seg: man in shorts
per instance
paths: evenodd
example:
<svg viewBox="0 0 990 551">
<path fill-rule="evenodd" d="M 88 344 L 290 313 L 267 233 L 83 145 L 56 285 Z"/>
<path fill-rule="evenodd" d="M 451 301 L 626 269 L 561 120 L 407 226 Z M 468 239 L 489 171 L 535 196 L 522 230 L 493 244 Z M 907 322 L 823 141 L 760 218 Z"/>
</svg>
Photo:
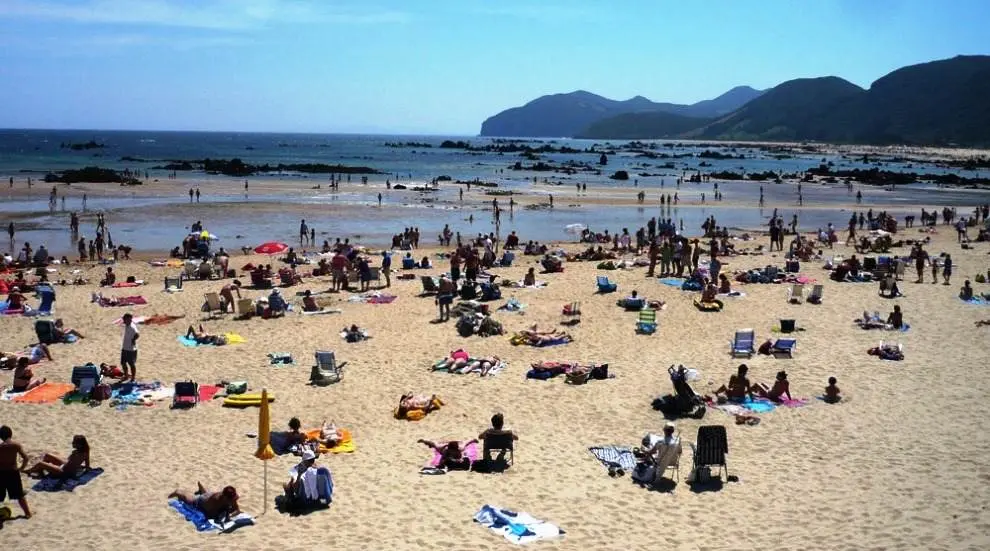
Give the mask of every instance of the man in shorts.
<svg viewBox="0 0 990 551">
<path fill-rule="evenodd" d="M 122 316 L 123 326 L 123 335 L 120 361 L 122 370 L 126 379 L 130 368 L 130 375 L 129 379 L 132 383 L 136 378 L 137 341 L 140 336 L 137 325 L 133 320 L 132 314 L 127 313 Z"/>
<path fill-rule="evenodd" d="M 20 444 L 12 440 L 12 429 L 7 426 L 0 426 L 0 503 L 8 498 L 17 501 L 21 508 L 26 519 L 32 516 L 24 493 L 21 478 L 21 471 L 26 469 L 28 458 Z M 17 457 L 21 458 L 21 466 L 17 466 Z"/>
</svg>

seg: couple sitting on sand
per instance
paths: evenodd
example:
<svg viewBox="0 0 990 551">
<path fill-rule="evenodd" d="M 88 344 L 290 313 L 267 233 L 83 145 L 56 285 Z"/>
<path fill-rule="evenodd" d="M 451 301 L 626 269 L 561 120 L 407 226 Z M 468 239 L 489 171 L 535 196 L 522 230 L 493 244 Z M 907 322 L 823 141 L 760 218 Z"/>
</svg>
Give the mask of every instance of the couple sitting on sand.
<svg viewBox="0 0 990 551">
<path fill-rule="evenodd" d="M 288 422 L 289 430 L 286 434 L 287 438 L 286 444 L 298 455 L 307 446 L 323 446 L 327 448 L 334 448 L 343 440 L 343 434 L 333 421 L 328 424 L 326 420 L 322 422 L 318 439 L 311 440 L 306 432 L 301 432 L 301 423 L 298 418 L 294 417 Z"/>
<path fill-rule="evenodd" d="M 439 445 L 433 442 L 421 439 L 416 442 L 426 445 L 440 455 L 441 459 L 438 468 L 449 470 L 469 470 L 473 463 L 466 453 L 468 446 L 481 442 L 483 446 L 482 460 L 487 464 L 492 463 L 491 450 L 488 444 L 489 439 L 493 437 L 506 436 L 511 437 L 514 442 L 519 438 L 510 430 L 504 428 L 504 417 L 502 413 L 497 413 L 491 417 L 491 427 L 482 432 L 477 438 L 466 442 L 452 441 Z M 500 455 L 497 460 L 504 460 Z"/>
<path fill-rule="evenodd" d="M 737 370 L 737 374 L 730 377 L 728 385 L 724 385 L 715 391 L 716 399 L 721 403 L 726 401 L 735 402 L 743 402 L 748 396 L 751 400 L 755 395 L 766 398 L 774 402 L 781 402 L 784 395 L 790 402 L 792 398 L 789 391 L 789 384 L 785 370 L 778 372 L 773 386 L 769 388 L 761 383 L 751 384 L 747 377 L 748 369 L 747 364 L 740 364 Z"/>
</svg>

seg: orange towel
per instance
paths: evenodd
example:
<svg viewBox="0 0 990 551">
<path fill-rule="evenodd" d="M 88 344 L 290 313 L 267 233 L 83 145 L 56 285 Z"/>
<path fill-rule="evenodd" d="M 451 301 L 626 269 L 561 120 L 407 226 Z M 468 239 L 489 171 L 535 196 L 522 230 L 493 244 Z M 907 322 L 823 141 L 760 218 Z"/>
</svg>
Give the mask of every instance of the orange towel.
<svg viewBox="0 0 990 551">
<path fill-rule="evenodd" d="M 64 383 L 58 383 L 46 382 L 13 399 L 12 401 L 18 403 L 33 403 L 38 404 L 53 403 L 75 389 L 74 384 Z"/>
<path fill-rule="evenodd" d="M 331 453 L 347 453 L 354 450 L 351 432 L 347 429 L 339 428 L 342 438 L 334 448 L 328 448 L 321 443 L 318 450 L 320 454 Z M 321 434 L 321 429 L 311 429 L 304 432 L 308 441 L 319 441 Z"/>
</svg>

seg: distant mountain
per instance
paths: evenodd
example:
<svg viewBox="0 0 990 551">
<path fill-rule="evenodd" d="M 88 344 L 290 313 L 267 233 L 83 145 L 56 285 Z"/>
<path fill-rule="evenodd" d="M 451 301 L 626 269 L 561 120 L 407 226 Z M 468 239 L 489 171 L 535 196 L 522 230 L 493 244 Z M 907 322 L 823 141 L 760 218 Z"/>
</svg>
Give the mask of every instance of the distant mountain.
<svg viewBox="0 0 990 551">
<path fill-rule="evenodd" d="M 642 112 L 662 112 L 695 117 L 714 117 L 730 112 L 762 93 L 749 87 L 736 87 L 715 99 L 702 101 L 692 105 L 653 102 L 641 96 L 622 101 L 613 100 L 584 91 L 542 96 L 522 106 L 503 111 L 485 120 L 481 129 L 481 136 L 554 137 L 573 137 L 597 121 L 624 114 Z"/>
<path fill-rule="evenodd" d="M 713 120 L 711 119 L 685 116 L 661 111 L 622 114 L 595 122 L 574 136 L 576 138 L 611 139 L 650 139 L 677 138 L 686 133 L 702 127 Z"/>
<path fill-rule="evenodd" d="M 821 123 L 844 102 L 856 98 L 866 92 L 861 88 L 837 76 L 807 79 L 797 79 L 780 84 L 728 115 L 712 123 L 688 133 L 689 137 L 712 138 L 730 140 L 818 140 L 827 141 L 831 139 L 830 126 Z"/>
<path fill-rule="evenodd" d="M 597 121 L 578 133 L 581 137 L 611 139 L 687 138 L 720 140 L 819 141 L 846 143 L 990 146 L 990 89 L 990 56 L 958 56 L 954 58 L 904 67 L 878 79 L 866 90 L 835 76 L 790 80 L 770 89 L 728 114 L 711 119 L 699 119 L 695 128 L 683 129 L 691 120 L 650 113 L 629 113 Z"/>
</svg>

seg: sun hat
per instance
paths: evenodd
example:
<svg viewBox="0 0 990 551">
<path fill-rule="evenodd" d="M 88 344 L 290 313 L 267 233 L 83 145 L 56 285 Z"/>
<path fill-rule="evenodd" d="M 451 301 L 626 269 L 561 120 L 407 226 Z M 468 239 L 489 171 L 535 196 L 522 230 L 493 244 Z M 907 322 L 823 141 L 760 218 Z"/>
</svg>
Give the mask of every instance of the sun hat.
<svg viewBox="0 0 990 551">
<path fill-rule="evenodd" d="M 311 461 L 316 459 L 316 455 L 314 451 L 311 449 L 307 449 L 303 451 L 302 455 L 302 459 L 305 461 Z"/>
</svg>

